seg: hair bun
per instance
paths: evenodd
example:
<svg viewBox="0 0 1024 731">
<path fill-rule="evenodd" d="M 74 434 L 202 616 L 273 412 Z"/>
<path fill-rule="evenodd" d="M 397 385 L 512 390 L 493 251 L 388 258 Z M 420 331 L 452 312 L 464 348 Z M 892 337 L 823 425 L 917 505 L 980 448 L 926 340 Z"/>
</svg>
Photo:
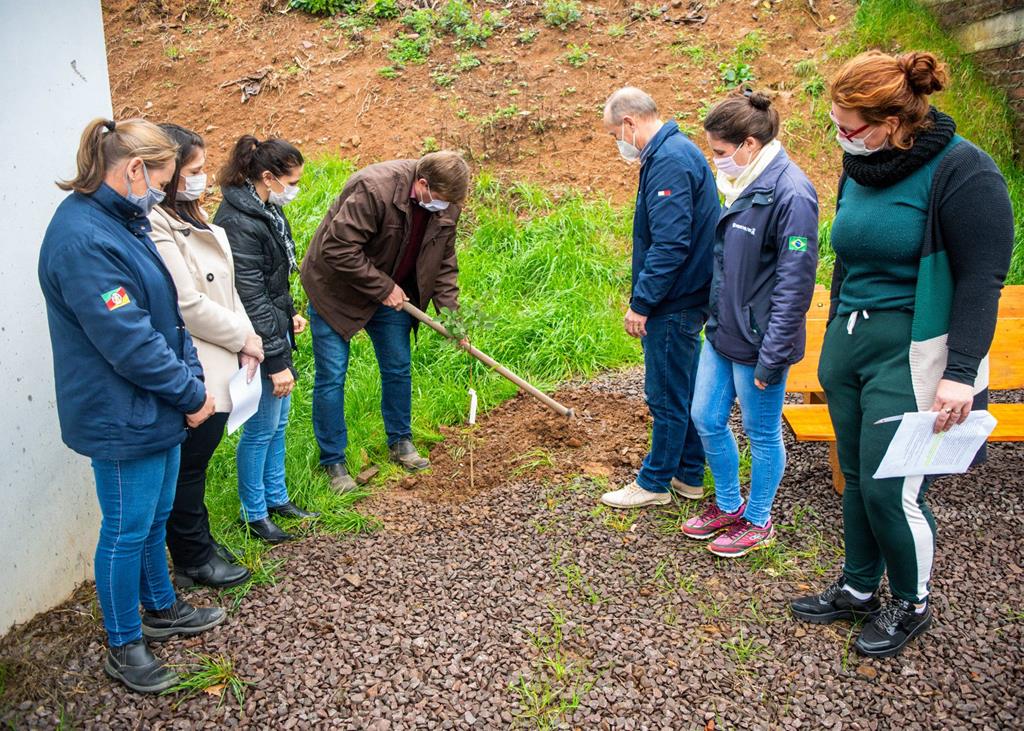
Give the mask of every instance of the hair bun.
<svg viewBox="0 0 1024 731">
<path fill-rule="evenodd" d="M 771 107 L 772 101 L 769 96 L 761 92 L 751 92 L 747 97 L 751 106 L 761 111 L 767 111 Z"/>
<path fill-rule="evenodd" d="M 914 94 L 921 96 L 928 95 L 940 91 L 945 87 L 948 77 L 945 66 L 931 53 L 911 52 L 898 57 L 899 66 L 905 75 L 908 85 Z"/>
</svg>

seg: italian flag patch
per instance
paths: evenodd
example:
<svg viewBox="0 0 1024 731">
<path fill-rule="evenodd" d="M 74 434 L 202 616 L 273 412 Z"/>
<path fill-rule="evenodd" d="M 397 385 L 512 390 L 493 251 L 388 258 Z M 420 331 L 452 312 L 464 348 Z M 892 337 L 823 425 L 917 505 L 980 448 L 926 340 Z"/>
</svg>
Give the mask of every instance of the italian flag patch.
<svg viewBox="0 0 1024 731">
<path fill-rule="evenodd" d="M 122 286 L 118 288 L 102 294 L 101 296 L 109 311 L 112 311 L 129 304 L 131 301 L 126 291 Z"/>
<path fill-rule="evenodd" d="M 803 252 L 807 251 L 808 243 L 808 239 L 804 237 L 793 236 L 788 238 L 788 249 L 792 251 L 798 251 Z"/>
</svg>

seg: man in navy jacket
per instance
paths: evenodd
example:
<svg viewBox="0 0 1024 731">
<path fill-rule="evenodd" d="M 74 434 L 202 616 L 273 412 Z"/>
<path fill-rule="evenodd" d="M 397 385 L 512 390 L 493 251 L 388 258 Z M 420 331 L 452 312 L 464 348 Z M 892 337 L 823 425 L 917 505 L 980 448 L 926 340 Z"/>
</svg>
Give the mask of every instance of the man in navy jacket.
<svg viewBox="0 0 1024 731">
<path fill-rule="evenodd" d="M 634 482 L 602 496 L 602 503 L 619 509 L 671 503 L 670 490 L 693 500 L 703 496 L 704 454 L 701 441 L 689 417 L 693 387 L 701 344 L 700 334 L 706 320 L 712 274 L 714 236 L 720 208 L 714 177 L 702 153 L 678 128 L 675 121 L 661 122 L 654 99 L 639 89 L 627 87 L 615 92 L 606 103 L 603 123 L 626 161 L 641 163 L 633 230 L 632 293 L 625 323 L 627 333 L 642 340 L 645 364 L 645 394 L 654 422 L 651 448 Z"/>
</svg>

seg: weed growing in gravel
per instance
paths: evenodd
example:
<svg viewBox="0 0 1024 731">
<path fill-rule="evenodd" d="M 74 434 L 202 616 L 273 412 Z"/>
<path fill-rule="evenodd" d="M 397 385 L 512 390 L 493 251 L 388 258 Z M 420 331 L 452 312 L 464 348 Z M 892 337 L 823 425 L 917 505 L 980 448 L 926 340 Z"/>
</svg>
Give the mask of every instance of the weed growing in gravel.
<svg viewBox="0 0 1024 731">
<path fill-rule="evenodd" d="M 542 448 L 537 448 L 523 454 L 514 457 L 512 461 L 518 463 L 516 467 L 512 470 L 512 476 L 517 477 L 537 470 L 542 468 L 551 467 L 555 465 L 554 459 L 550 452 Z"/>
<path fill-rule="evenodd" d="M 218 707 L 223 704 L 229 694 L 233 696 L 241 709 L 244 704 L 246 688 L 252 683 L 242 678 L 235 669 L 231 659 L 223 655 L 212 656 L 188 651 L 190 656 L 197 662 L 194 668 L 181 668 L 182 678 L 178 684 L 164 692 L 164 695 L 185 693 L 173 703 L 176 710 L 187 700 L 203 692 L 219 698 Z"/>
<path fill-rule="evenodd" d="M 640 509 L 624 510 L 619 510 L 610 508 L 602 504 L 597 504 L 590 512 L 591 517 L 598 519 L 605 528 L 622 533 L 629 532 L 643 513 Z"/>
<path fill-rule="evenodd" d="M 584 695 L 590 691 L 596 683 L 596 679 L 588 674 L 588 664 L 574 657 L 564 649 L 566 619 L 563 613 L 551 606 L 552 623 L 549 631 L 530 632 L 530 641 L 540 656 L 533 664 L 533 671 L 530 675 L 522 674 L 511 684 L 510 689 L 518 695 L 520 709 L 516 716 L 516 727 L 530 726 L 542 730 L 558 728 L 564 723 L 565 718 L 578 708 Z"/>
<path fill-rule="evenodd" d="M 564 561 L 562 551 L 556 551 L 552 557 L 552 568 L 564 581 L 567 595 L 571 598 L 577 596 L 592 605 L 601 604 L 605 599 L 593 588 L 582 569 L 579 565 L 571 561 Z"/>
<path fill-rule="evenodd" d="M 769 646 L 751 637 L 747 637 L 742 628 L 739 633 L 723 644 L 725 649 L 732 656 L 735 663 L 741 667 L 746 665 L 760 655 L 768 651 Z"/>
</svg>

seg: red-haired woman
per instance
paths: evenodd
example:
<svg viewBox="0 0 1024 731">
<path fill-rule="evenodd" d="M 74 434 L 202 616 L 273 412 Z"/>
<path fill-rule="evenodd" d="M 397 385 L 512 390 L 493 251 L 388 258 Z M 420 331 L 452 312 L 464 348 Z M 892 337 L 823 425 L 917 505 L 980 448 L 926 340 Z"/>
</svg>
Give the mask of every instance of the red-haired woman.
<svg viewBox="0 0 1024 731">
<path fill-rule="evenodd" d="M 841 619 L 870 619 L 854 644 L 859 653 L 879 658 L 894 655 L 931 625 L 929 597 L 936 525 L 924 498 L 929 479 L 921 476 L 881 479 L 873 477 L 897 428 L 897 421 L 878 421 L 907 412 L 934 411 L 936 432 L 964 421 L 971 409 L 986 407 L 987 355 L 995 327 L 1000 291 L 1009 265 L 1013 242 L 1013 218 L 1005 181 L 989 156 L 957 134 L 954 120 L 928 104 L 928 96 L 946 86 L 947 71 L 931 53 L 910 53 L 895 57 L 875 51 L 856 57 L 839 71 L 831 86 L 832 116 L 845 157 L 831 241 L 837 257 L 832 288 L 832 306 L 819 369 L 837 439 L 840 466 L 846 480 L 843 503 L 846 554 L 842 575 L 821 594 L 794 600 L 791 610 L 801 619 L 822 624 Z M 887 571 L 892 597 L 883 607 L 877 595 L 883 573 Z"/>
</svg>

